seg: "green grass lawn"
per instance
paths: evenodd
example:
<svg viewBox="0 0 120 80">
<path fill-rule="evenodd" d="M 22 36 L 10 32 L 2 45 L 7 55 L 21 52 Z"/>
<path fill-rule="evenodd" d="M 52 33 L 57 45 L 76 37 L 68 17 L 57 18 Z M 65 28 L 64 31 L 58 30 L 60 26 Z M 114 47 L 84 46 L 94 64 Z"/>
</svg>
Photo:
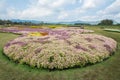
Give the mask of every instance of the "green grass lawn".
<svg viewBox="0 0 120 80">
<path fill-rule="evenodd" d="M 90 29 L 95 31 L 96 34 L 101 34 L 110 37 L 114 39 L 118 42 L 118 47 L 114 55 L 112 56 L 108 59 L 100 63 L 94 64 L 96 65 L 91 65 L 86 67 L 80 68 L 75 68 L 63 70 L 60 71 L 60 70 L 51 71 L 43 69 L 39 69 L 30 67 L 27 65 L 18 64 L 13 61 L 8 59 L 2 52 L 3 47 L 8 41 L 13 39 L 17 37 L 18 37 L 18 35 L 7 33 L 0 33 L 0 80 L 120 80 L 120 33 L 113 32 L 109 32 L 102 30 L 102 28 L 97 27 L 93 27 L 89 26 L 91 27 L 85 27 L 86 29 Z"/>
</svg>

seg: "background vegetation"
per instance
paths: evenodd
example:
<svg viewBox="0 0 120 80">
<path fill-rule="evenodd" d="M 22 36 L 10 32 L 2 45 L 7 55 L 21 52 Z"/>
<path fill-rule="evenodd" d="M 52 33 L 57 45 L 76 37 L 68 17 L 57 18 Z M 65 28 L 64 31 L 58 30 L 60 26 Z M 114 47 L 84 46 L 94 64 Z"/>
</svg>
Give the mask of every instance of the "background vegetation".
<svg viewBox="0 0 120 80">
<path fill-rule="evenodd" d="M 102 20 L 98 25 L 113 25 L 113 21 L 108 19 L 104 19 L 106 20 Z"/>
<path fill-rule="evenodd" d="M 64 26 L 62 25 L 67 26 L 72 26 L 70 25 L 74 26 L 72 25 L 80 27 L 78 26 L 82 25 L 93 25 L 91 26 L 96 25 L 103 25 L 101 26 L 106 25 L 112 26 L 113 25 L 120 26 L 120 23 L 118 23 L 114 24 L 114 21 L 109 19 L 105 19 L 100 21 L 101 22 L 97 24 L 83 23 L 78 23 L 80 22 L 76 23 L 68 24 L 58 23 L 60 22 L 56 23 L 58 22 L 54 23 L 49 23 L 41 21 L 36 23 L 31 21 L 16 21 L 8 20 L 4 20 L 0 19 L 0 25 L 2 25 L 6 27 L 17 25 L 31 26 L 40 26 L 53 25 L 60 25 Z"/>
</svg>

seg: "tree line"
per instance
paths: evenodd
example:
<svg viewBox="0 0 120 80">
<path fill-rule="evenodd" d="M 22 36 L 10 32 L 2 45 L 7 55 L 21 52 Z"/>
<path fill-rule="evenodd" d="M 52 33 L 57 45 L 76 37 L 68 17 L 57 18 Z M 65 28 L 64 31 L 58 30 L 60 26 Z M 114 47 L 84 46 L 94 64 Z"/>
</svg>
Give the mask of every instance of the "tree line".
<svg viewBox="0 0 120 80">
<path fill-rule="evenodd" d="M 42 21 L 39 23 L 35 23 L 27 21 L 21 22 L 14 22 L 10 20 L 4 20 L 0 19 L 0 25 L 9 25 L 7 26 L 12 25 L 45 25 L 43 24 L 47 25 L 51 23 L 45 23 Z M 113 22 L 113 20 L 107 19 L 103 19 L 105 20 L 101 20 L 100 23 L 96 24 L 99 25 L 114 25 Z M 76 23 L 73 25 L 89 25 L 91 24 L 83 23 Z M 120 23 L 119 23 L 115 25 L 120 25 Z"/>
<path fill-rule="evenodd" d="M 45 23 L 41 21 L 41 22 L 37 24 L 38 23 L 34 23 L 29 21 L 19 22 L 15 22 L 14 20 L 14 22 L 10 20 L 4 20 L 0 19 L 0 25 L 41 25 L 45 24 Z"/>
<path fill-rule="evenodd" d="M 120 23 L 114 24 L 114 21 L 109 19 L 103 19 L 105 20 L 101 20 L 100 23 L 96 24 L 99 25 L 120 25 Z M 92 24 L 80 23 L 75 23 L 75 25 L 90 25 Z"/>
</svg>

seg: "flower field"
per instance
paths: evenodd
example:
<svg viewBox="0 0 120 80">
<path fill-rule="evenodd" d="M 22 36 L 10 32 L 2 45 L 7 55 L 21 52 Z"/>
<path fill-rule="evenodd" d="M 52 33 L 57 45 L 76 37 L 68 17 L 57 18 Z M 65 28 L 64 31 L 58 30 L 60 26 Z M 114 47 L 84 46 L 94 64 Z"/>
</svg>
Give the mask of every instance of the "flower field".
<svg viewBox="0 0 120 80">
<path fill-rule="evenodd" d="M 94 65 L 88 65 L 85 67 L 80 68 L 78 65 L 78 67 L 61 70 L 52 70 L 52 71 L 48 69 L 32 67 L 28 66 L 30 65 L 23 64 L 19 64 L 15 62 L 17 61 L 13 61 L 12 56 L 10 59 L 4 55 L 3 51 L 3 47 L 5 47 L 6 43 L 10 42 L 15 40 L 15 38 L 19 38 L 19 35 L 8 33 L 6 33 L 0 32 L 0 80 L 119 80 L 120 78 L 120 59 L 120 33 L 113 32 L 109 32 L 105 31 L 99 26 L 89 26 L 87 27 L 84 28 L 90 30 L 94 30 L 94 33 L 90 33 L 98 35 L 97 34 L 106 36 L 115 40 L 116 42 L 117 40 L 117 48 L 114 55 L 111 56 L 107 59 L 101 62 Z M 117 28 L 120 28 L 119 26 L 110 26 L 115 29 Z M 96 45 L 97 43 L 95 42 L 94 44 Z M 29 36 L 27 37 L 31 37 L 33 36 Z M 44 35 L 43 37 L 45 37 Z M 108 27 L 109 29 L 109 26 Z M 35 33 L 36 35 L 36 32 Z M 17 47 L 17 44 L 16 45 Z"/>
<path fill-rule="evenodd" d="M 42 28 L 44 29 L 38 28 L 25 28 L 13 27 L 9 27 L 7 28 L 0 28 L 0 32 L 5 32 L 19 34 L 24 35 L 28 35 L 30 33 L 37 32 L 41 32 L 46 33 L 44 32 L 51 34 L 62 34 L 66 33 L 64 34 L 69 33 L 75 33 L 73 32 L 82 33 L 90 33 L 95 31 L 90 30 L 86 30 L 78 28 L 70 27 L 72 28 L 61 28 L 63 27 L 59 28 L 53 28 L 55 29 L 49 28 Z"/>
<path fill-rule="evenodd" d="M 41 68 L 54 69 L 63 69 L 78 66 L 82 67 L 88 64 L 92 64 L 103 61 L 105 59 L 109 57 L 112 55 L 116 48 L 117 43 L 116 42 L 116 41 L 111 38 L 106 37 L 101 35 L 94 34 L 90 34 L 90 33 L 95 31 L 90 30 L 81 29 L 77 28 L 69 28 L 51 29 L 34 29 L 26 28 L 21 30 L 14 28 L 3 28 L 5 29 L 1 29 L 1 31 L 6 32 L 16 33 L 20 33 L 24 36 L 20 37 L 8 42 L 4 47 L 4 54 L 14 61 L 17 61 L 22 64 L 24 63 L 29 65 L 33 67 Z"/>
</svg>

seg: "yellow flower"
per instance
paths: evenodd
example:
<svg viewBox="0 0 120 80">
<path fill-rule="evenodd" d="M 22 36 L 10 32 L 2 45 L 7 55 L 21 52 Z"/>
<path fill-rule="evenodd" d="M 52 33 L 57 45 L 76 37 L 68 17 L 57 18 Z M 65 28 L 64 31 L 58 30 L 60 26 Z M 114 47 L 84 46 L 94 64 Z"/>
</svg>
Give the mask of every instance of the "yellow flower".
<svg viewBox="0 0 120 80">
<path fill-rule="evenodd" d="M 36 32 L 32 32 L 27 35 L 29 36 L 39 36 L 37 37 L 42 36 L 48 35 L 48 33 L 44 33 Z"/>
<path fill-rule="evenodd" d="M 53 29 L 57 27 L 55 26 L 51 25 L 53 26 L 49 26 L 49 28 Z"/>
<path fill-rule="evenodd" d="M 60 26 L 55 28 L 57 28 L 57 29 L 61 28 L 65 28 Z"/>
</svg>

